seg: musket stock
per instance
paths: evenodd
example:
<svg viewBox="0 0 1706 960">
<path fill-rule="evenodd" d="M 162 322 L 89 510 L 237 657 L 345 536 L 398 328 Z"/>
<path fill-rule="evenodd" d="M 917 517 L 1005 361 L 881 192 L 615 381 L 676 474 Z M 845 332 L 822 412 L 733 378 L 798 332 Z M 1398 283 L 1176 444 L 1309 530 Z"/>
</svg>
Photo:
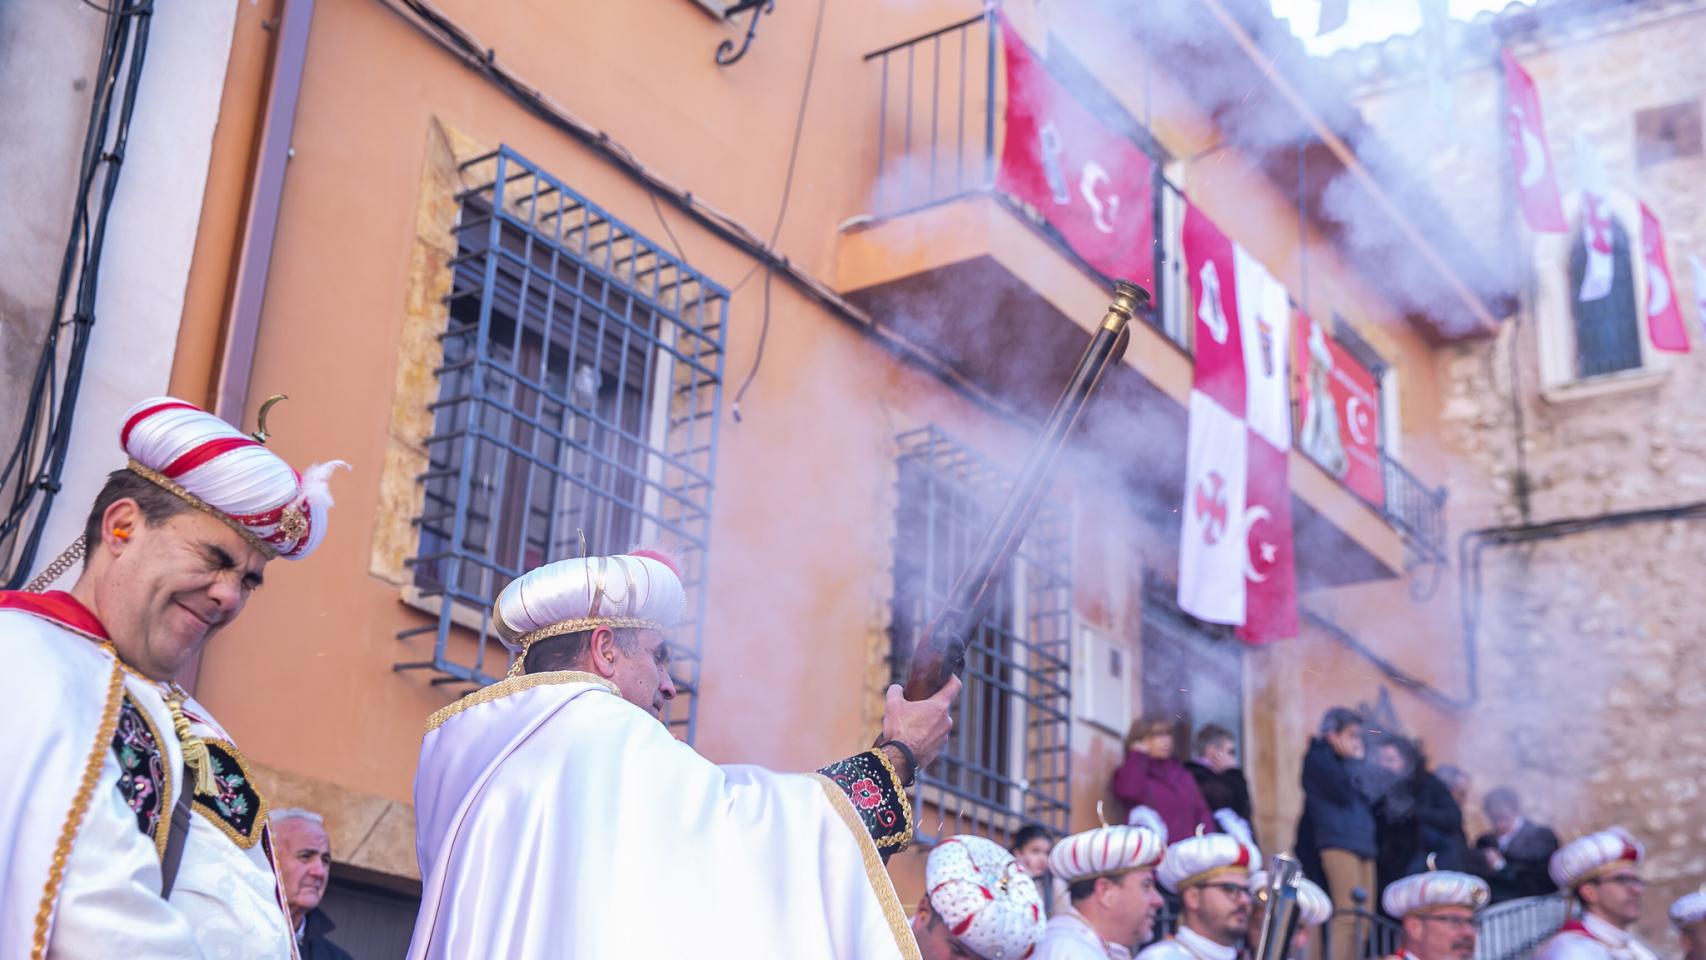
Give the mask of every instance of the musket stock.
<svg viewBox="0 0 1706 960">
<path fill-rule="evenodd" d="M 913 652 L 904 692 L 909 701 L 927 699 L 963 670 L 968 637 L 985 612 L 994 578 L 1002 571 L 1027 532 L 1048 489 L 1058 455 L 1069 440 L 1107 371 L 1121 359 L 1130 337 L 1129 324 L 1150 301 L 1148 293 L 1129 282 L 1118 281 L 1114 299 L 1044 427 L 1024 467 L 967 568 L 959 576 L 945 606 L 920 639 Z"/>
</svg>

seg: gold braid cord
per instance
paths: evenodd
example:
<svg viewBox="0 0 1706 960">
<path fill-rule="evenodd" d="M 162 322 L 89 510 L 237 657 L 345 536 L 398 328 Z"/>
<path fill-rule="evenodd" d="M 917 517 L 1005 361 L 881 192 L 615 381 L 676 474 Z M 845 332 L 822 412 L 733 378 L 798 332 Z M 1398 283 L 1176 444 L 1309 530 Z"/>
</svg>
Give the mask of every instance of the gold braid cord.
<svg viewBox="0 0 1706 960">
<path fill-rule="evenodd" d="M 24 587 L 24 592 L 33 593 L 41 593 L 68 571 L 85 556 L 87 548 L 86 538 L 80 534 L 65 551 L 64 551 L 37 576 Z"/>
<path fill-rule="evenodd" d="M 103 718 L 86 763 L 82 779 L 74 798 L 71 810 L 63 827 L 52 858 L 49 876 L 36 917 L 31 960 L 42 960 L 46 954 L 49 929 L 55 905 L 73 843 L 104 765 L 104 760 L 116 728 L 123 687 L 123 672 L 115 659 L 108 687 Z"/>
<path fill-rule="evenodd" d="M 182 708 L 182 697 L 174 695 L 167 700 L 173 721 L 174 731 L 180 742 L 185 763 L 195 774 L 194 792 L 210 794 L 218 794 L 218 787 L 209 750 L 204 741 L 192 732 L 190 723 Z"/>
<path fill-rule="evenodd" d="M 277 547 L 262 540 L 252 531 L 224 512 L 212 506 L 176 482 L 132 459 L 126 464 L 129 470 L 172 493 L 193 507 L 215 517 L 240 535 L 269 561 L 278 557 Z"/>
</svg>

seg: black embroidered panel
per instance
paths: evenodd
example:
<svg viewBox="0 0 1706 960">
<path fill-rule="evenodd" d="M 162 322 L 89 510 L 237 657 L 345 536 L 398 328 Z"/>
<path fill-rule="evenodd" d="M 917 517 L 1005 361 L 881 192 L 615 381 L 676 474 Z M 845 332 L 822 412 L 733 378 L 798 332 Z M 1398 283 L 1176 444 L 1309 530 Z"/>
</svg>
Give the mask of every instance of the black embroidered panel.
<svg viewBox="0 0 1706 960">
<path fill-rule="evenodd" d="M 194 798 L 195 808 L 206 816 L 241 848 L 248 849 L 255 844 L 265 828 L 267 804 L 253 783 L 245 762 L 235 745 L 224 741 L 210 739 L 205 741 L 213 768 L 216 790 L 210 793 L 197 788 Z"/>
<path fill-rule="evenodd" d="M 122 698 L 111 744 L 120 772 L 116 788 L 136 817 L 138 829 L 162 850 L 171 786 L 166 770 L 166 757 L 155 731 L 146 716 L 127 693 Z"/>
<path fill-rule="evenodd" d="M 818 772 L 832 781 L 847 795 L 878 848 L 886 853 L 904 846 L 911 840 L 913 827 L 910 804 L 895 774 L 878 751 L 870 750 L 825 767 Z"/>
</svg>

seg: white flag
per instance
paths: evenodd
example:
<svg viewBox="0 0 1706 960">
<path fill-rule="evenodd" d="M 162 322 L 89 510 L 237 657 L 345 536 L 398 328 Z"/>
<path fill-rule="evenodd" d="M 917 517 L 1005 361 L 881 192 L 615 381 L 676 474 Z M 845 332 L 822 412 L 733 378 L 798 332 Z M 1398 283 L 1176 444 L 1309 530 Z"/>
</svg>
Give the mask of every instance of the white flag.
<svg viewBox="0 0 1706 960">
<path fill-rule="evenodd" d="M 1291 411 L 1288 392 L 1288 351 L 1290 323 L 1290 305 L 1287 291 L 1266 269 L 1240 246 L 1234 246 L 1235 281 L 1246 385 L 1246 419 L 1248 427 L 1281 451 L 1291 447 Z"/>
<path fill-rule="evenodd" d="M 1178 602 L 1182 610 L 1204 621 L 1242 625 L 1246 616 L 1245 571 L 1247 550 L 1242 523 L 1244 517 L 1248 432 L 1243 419 L 1229 412 L 1201 391 L 1193 390 L 1189 401 L 1186 487 L 1182 509 Z"/>
</svg>

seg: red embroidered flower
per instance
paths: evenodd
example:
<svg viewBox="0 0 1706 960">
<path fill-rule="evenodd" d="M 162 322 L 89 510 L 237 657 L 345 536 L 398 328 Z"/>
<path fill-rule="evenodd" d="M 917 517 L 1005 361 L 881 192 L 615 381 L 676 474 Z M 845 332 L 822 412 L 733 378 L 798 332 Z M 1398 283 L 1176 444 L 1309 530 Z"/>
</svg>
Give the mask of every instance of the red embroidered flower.
<svg viewBox="0 0 1706 960">
<path fill-rule="evenodd" d="M 882 793 L 872 778 L 867 777 L 856 781 L 852 786 L 851 797 L 860 808 L 868 810 L 881 805 L 883 801 Z"/>
</svg>

